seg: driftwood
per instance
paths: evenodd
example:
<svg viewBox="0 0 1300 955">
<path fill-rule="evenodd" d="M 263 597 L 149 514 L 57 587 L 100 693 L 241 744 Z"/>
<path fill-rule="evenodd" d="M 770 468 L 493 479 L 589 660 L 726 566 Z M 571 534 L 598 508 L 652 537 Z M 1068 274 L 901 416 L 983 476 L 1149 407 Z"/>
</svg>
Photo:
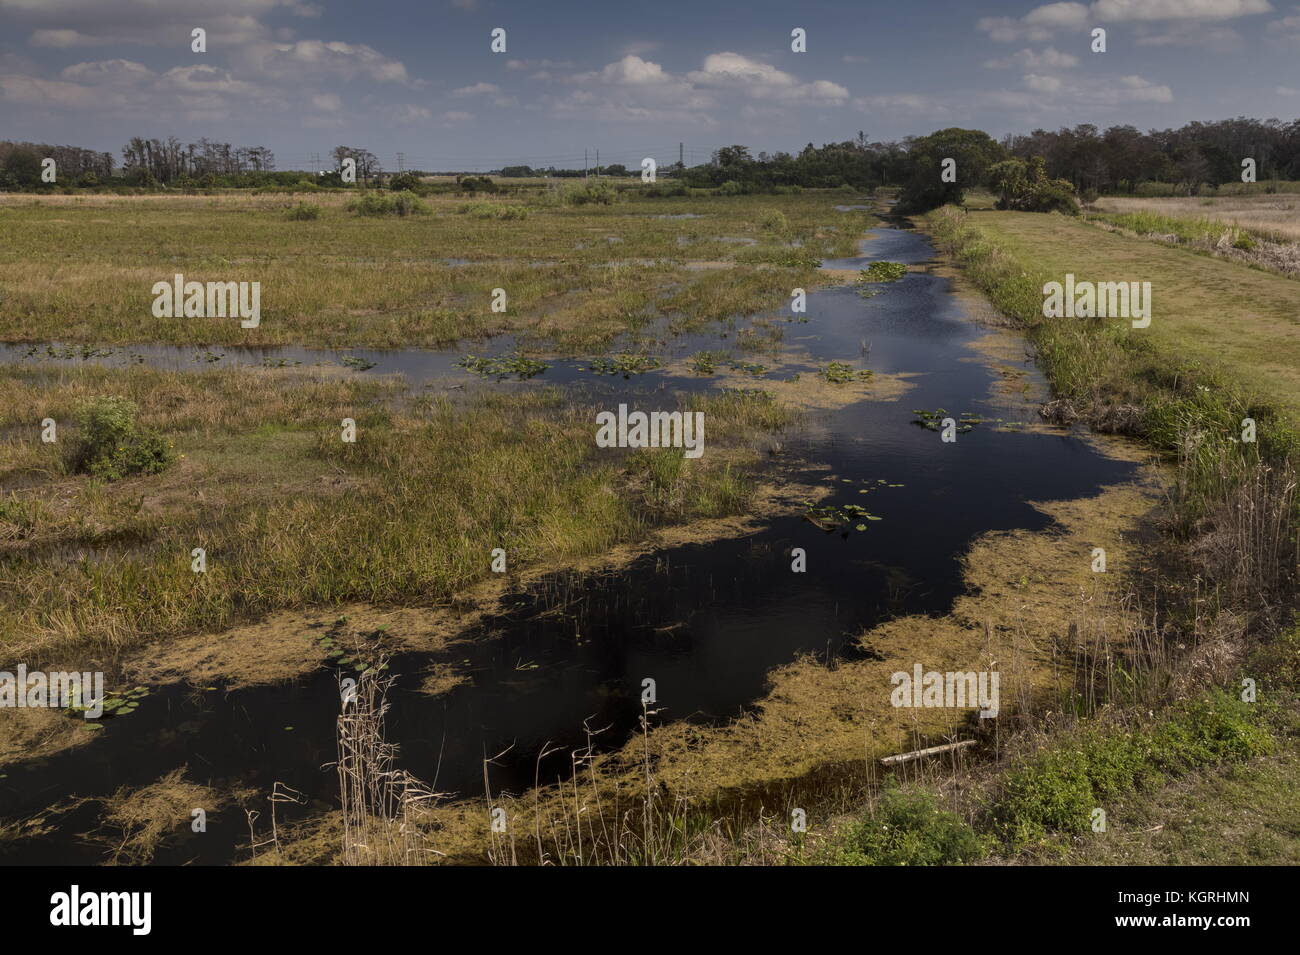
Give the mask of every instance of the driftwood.
<svg viewBox="0 0 1300 955">
<path fill-rule="evenodd" d="M 880 761 L 882 765 L 893 765 L 936 754 L 954 751 L 975 745 L 976 740 L 969 739 L 951 743 L 930 747 L 915 751 L 881 758 Z"/>
</svg>

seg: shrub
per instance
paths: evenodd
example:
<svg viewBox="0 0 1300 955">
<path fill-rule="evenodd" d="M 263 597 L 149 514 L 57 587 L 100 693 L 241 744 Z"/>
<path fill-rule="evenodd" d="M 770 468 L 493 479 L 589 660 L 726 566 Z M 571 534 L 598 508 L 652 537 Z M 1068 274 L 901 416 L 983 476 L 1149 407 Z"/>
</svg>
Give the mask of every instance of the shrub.
<svg viewBox="0 0 1300 955">
<path fill-rule="evenodd" d="M 818 862 L 845 865 L 953 865 L 975 861 L 987 852 L 987 841 L 960 817 L 937 806 L 933 795 L 925 791 L 895 788 L 886 790 L 880 803 L 867 818 L 842 830 Z"/>
<path fill-rule="evenodd" d="M 601 179 L 590 179 L 583 183 L 573 183 L 567 184 L 563 192 L 563 201 L 568 205 L 602 204 L 608 205 L 613 204 L 617 196 L 617 192 L 612 183 Z"/>
<path fill-rule="evenodd" d="M 138 407 L 127 398 L 118 396 L 102 396 L 91 399 L 78 409 L 77 418 L 79 429 L 78 441 L 73 452 L 73 469 L 110 481 L 137 474 L 152 474 L 161 472 L 173 464 L 177 457 L 170 444 L 158 433 L 140 427 L 137 422 Z"/>
<path fill-rule="evenodd" d="M 409 172 L 403 172 L 392 177 L 389 181 L 388 186 L 391 191 L 407 191 L 418 194 L 421 190 L 423 186 L 421 179 L 413 173 Z"/>
<path fill-rule="evenodd" d="M 718 194 L 724 196 L 737 196 L 744 193 L 744 188 L 740 183 L 735 180 L 727 180 L 721 185 L 717 191 Z"/>
<path fill-rule="evenodd" d="M 322 210 L 320 206 L 302 201 L 293 206 L 288 208 L 286 212 L 286 219 L 297 221 L 304 221 L 315 220 L 319 218 Z"/>
<path fill-rule="evenodd" d="M 1217 691 L 1203 699 L 1179 704 L 1151 726 L 1127 731 L 1119 727 L 1082 729 L 1033 755 L 1007 775 L 993 814 L 1000 831 L 1015 847 L 1041 838 L 1049 830 L 1078 834 L 1090 828 L 1092 810 L 1125 795 L 1159 785 L 1170 775 L 1180 775 L 1207 765 L 1250 758 L 1270 751 L 1274 742 L 1266 729 L 1256 723 L 1252 706 L 1225 692 Z"/>
<path fill-rule="evenodd" d="M 778 210 L 767 210 L 759 217 L 759 224 L 761 228 L 767 231 L 779 233 L 784 233 L 788 228 L 788 221 L 784 213 Z"/>
<path fill-rule="evenodd" d="M 528 211 L 526 207 L 518 205 L 507 205 L 489 202 L 475 202 L 459 207 L 458 212 L 479 219 L 521 220 L 527 217 Z"/>
<path fill-rule="evenodd" d="M 406 191 L 392 193 L 368 192 L 348 203 L 347 209 L 359 215 L 377 216 L 392 215 L 403 216 L 429 213 L 429 207 L 413 193 Z"/>
</svg>

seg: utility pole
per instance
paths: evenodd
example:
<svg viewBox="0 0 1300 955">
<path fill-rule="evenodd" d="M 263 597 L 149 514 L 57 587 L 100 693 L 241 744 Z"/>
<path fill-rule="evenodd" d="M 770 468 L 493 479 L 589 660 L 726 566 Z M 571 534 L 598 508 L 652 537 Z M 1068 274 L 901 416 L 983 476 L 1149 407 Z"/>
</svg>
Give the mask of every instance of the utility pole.
<svg viewBox="0 0 1300 955">
<path fill-rule="evenodd" d="M 597 148 L 596 153 L 595 161 L 596 173 L 596 177 L 600 179 L 600 166 L 599 151 Z"/>
<path fill-rule="evenodd" d="M 399 173 L 405 171 L 404 158 L 404 153 L 400 151 L 396 153 L 397 159 L 398 169 Z"/>
<path fill-rule="evenodd" d="M 313 153 L 311 160 L 313 168 L 313 173 L 314 177 L 319 175 L 319 153 Z"/>
<path fill-rule="evenodd" d="M 684 170 L 684 142 L 679 142 L 679 161 L 678 167 L 679 176 Z"/>
<path fill-rule="evenodd" d="M 584 180 L 588 178 L 588 149 L 584 147 Z"/>
</svg>

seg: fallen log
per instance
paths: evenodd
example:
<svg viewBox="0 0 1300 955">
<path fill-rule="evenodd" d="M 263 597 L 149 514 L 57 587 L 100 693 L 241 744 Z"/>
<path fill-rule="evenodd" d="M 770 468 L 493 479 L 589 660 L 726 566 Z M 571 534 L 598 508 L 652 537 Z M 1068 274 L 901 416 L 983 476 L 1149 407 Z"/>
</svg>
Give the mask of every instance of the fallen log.
<svg viewBox="0 0 1300 955">
<path fill-rule="evenodd" d="M 954 751 L 975 745 L 976 740 L 970 739 L 952 743 L 939 745 L 901 754 L 880 758 L 881 765 L 893 765 L 910 761 L 927 756 L 947 752 Z"/>
</svg>

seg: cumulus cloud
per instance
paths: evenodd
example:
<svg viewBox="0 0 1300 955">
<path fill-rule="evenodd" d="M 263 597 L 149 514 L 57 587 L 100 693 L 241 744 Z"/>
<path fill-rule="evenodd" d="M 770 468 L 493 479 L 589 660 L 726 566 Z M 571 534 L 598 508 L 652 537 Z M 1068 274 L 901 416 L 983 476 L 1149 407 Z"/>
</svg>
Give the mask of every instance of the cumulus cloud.
<svg viewBox="0 0 1300 955">
<path fill-rule="evenodd" d="M 349 80 L 360 77 L 383 83 L 409 84 L 410 80 L 405 65 L 400 61 L 388 58 L 370 46 L 339 41 L 301 40 L 293 43 L 263 43 L 253 44 L 239 51 L 236 58 L 241 67 L 255 74 L 281 79 L 297 77 L 317 78 L 325 76 Z"/>
<path fill-rule="evenodd" d="M 1075 2 L 1059 2 L 1038 6 L 1019 19 L 1011 17 L 987 17 L 978 21 L 977 27 L 995 41 L 1008 43 L 1021 41 L 1044 42 L 1061 30 L 1079 30 L 1100 23 L 1153 23 L 1162 22 L 1205 23 L 1218 22 L 1272 11 L 1270 0 L 1095 0 L 1090 4 Z"/>
<path fill-rule="evenodd" d="M 485 82 L 479 82 L 474 84 L 458 88 L 452 91 L 452 95 L 460 97 L 491 94 L 496 94 L 500 92 L 500 87 L 494 84 Z"/>
<path fill-rule="evenodd" d="M 1052 47 L 1048 47 L 1041 52 L 1026 48 L 1006 57 L 986 61 L 983 66 L 994 69 L 1017 68 L 1033 70 L 1060 68 L 1072 68 L 1078 65 L 1079 61 L 1077 57 L 1060 51 Z"/>
</svg>

